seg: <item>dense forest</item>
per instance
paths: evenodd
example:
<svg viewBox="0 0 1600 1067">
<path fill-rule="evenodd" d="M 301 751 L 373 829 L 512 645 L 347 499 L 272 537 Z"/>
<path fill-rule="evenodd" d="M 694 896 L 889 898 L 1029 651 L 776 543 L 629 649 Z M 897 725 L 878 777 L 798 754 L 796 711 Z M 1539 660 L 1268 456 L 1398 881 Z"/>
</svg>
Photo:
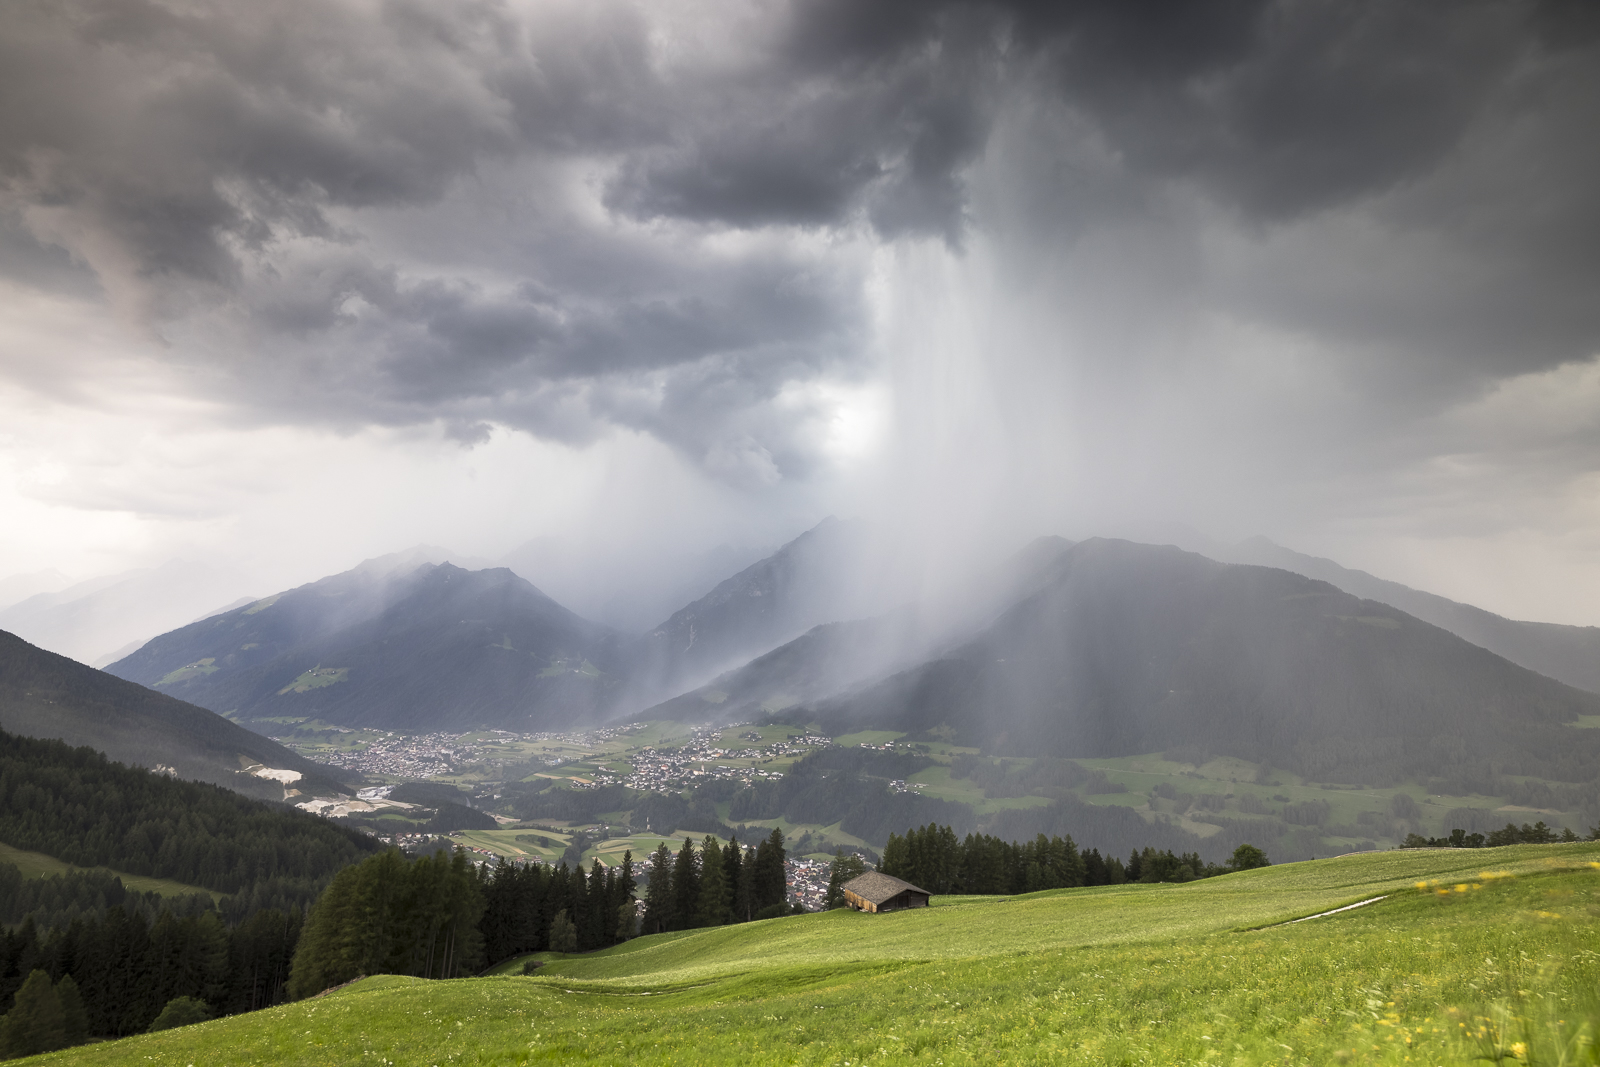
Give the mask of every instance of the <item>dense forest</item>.
<svg viewBox="0 0 1600 1067">
<path fill-rule="evenodd" d="M 41 970 L 55 987 L 68 977 L 85 1013 L 86 1036 L 115 1037 L 147 1031 L 168 1004 L 179 997 L 204 1001 L 209 1015 L 252 1010 L 284 1001 L 291 957 L 301 928 L 300 913 L 266 910 L 229 929 L 215 910 L 190 908 L 181 916 L 163 907 L 152 919 L 140 901 L 125 901 L 43 931 L 30 919 L 0 937 L 0 1004 L 10 1010 L 31 973 Z"/>
<path fill-rule="evenodd" d="M 165 878 L 241 897 L 244 912 L 266 906 L 305 906 L 336 871 L 380 847 L 370 837 L 303 812 L 246 798 L 220 787 L 184 781 L 111 762 L 95 750 L 0 733 L 0 840 L 20 849 L 41 852 L 80 867 L 108 867 L 132 874 Z"/>
<path fill-rule="evenodd" d="M 87 868 L 106 868 L 183 882 L 208 891 L 168 897 L 128 890 L 111 870 L 89 869 L 29 880 L 13 865 L 0 863 L 0 921 L 8 927 L 0 947 L 0 1005 L 12 1022 L 0 1028 L 0 1051 L 28 1051 L 41 1032 L 47 1041 L 73 1041 L 76 1029 L 21 1023 L 31 1012 L 50 1019 L 81 1010 L 85 1035 L 111 1037 L 145 1031 L 175 1002 L 212 1014 L 249 1010 L 282 1001 L 304 909 L 340 869 L 379 848 L 370 838 L 303 812 L 250 799 L 217 786 L 188 782 L 111 762 L 95 750 L 0 733 L 0 841 Z"/>
</svg>

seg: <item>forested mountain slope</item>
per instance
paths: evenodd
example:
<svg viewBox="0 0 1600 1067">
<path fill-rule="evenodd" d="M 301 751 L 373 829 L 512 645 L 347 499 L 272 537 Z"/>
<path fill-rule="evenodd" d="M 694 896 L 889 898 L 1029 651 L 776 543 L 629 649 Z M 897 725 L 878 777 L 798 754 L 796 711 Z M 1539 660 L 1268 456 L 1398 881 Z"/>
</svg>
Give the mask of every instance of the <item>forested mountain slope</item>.
<svg viewBox="0 0 1600 1067">
<path fill-rule="evenodd" d="M 290 808 L 253 800 L 216 786 L 185 781 L 116 763 L 87 747 L 70 747 L 58 741 L 24 738 L 0 731 L 0 840 L 19 849 L 40 852 L 81 867 L 109 867 L 134 874 L 170 879 L 228 894 L 259 892 L 271 882 L 301 898 L 292 903 L 303 903 L 339 868 L 379 848 L 375 840 L 329 821 Z"/>
<path fill-rule="evenodd" d="M 981 636 L 954 652 L 813 709 L 830 727 L 873 726 L 943 737 L 1004 754 L 1098 757 L 1186 748 L 1270 763 L 1325 781 L 1390 781 L 1423 773 L 1459 779 L 1498 771 L 1587 782 L 1600 764 L 1600 732 L 1567 726 L 1580 716 L 1600 714 L 1600 699 L 1527 670 L 1414 617 L 1284 570 L 1223 564 L 1177 549 L 1098 539 L 1077 544 L 1059 556 L 1046 587 L 1007 612 Z"/>
<path fill-rule="evenodd" d="M 122 763 L 148 768 L 169 767 L 178 777 L 216 783 L 253 796 L 280 800 L 285 793 L 279 782 L 245 773 L 246 763 L 301 773 L 297 786 L 308 792 L 349 791 L 338 783 L 339 772 L 299 756 L 280 745 L 208 711 L 36 647 L 9 633 L 0 632 L 0 728 L 22 736 L 60 739 L 74 746 L 87 745 Z"/>
<path fill-rule="evenodd" d="M 375 573 L 360 567 L 164 634 L 107 670 L 237 718 L 316 717 L 332 723 L 412 731 L 474 727 L 561 728 L 602 715 L 618 699 L 623 662 L 618 635 L 572 613 L 505 568 L 468 571 L 448 563 Z"/>
<path fill-rule="evenodd" d="M 1506 659 L 1577 688 L 1600 693 L 1600 628 L 1513 620 L 1485 610 L 1342 566 L 1330 560 L 1295 552 L 1263 538 L 1252 538 L 1237 545 L 1205 553 L 1224 561 L 1278 567 L 1327 582 L 1353 595 L 1387 604 L 1447 630 Z"/>
</svg>

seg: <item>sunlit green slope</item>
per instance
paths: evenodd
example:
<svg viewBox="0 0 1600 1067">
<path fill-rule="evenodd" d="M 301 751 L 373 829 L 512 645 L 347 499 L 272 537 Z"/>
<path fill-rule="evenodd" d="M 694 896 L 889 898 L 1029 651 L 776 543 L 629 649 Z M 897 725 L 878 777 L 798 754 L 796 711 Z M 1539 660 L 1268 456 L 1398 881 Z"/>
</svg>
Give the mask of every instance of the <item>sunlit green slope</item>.
<svg viewBox="0 0 1600 1067">
<path fill-rule="evenodd" d="M 1531 992 L 1504 1005 L 1530 1027 L 1504 1036 L 1531 1056 L 1572 1035 L 1595 1008 L 1581 999 L 1600 982 L 1600 845 L 1387 853 L 1290 865 L 1183 885 L 1068 890 L 1008 900 L 956 901 L 925 911 L 872 916 L 840 912 L 638 940 L 608 952 L 551 962 L 534 977 L 499 977 L 441 983 L 389 977 L 369 979 L 316 1000 L 181 1030 L 57 1054 L 52 1062 L 92 1064 L 232 1064 L 841 1063 L 1463 1063 L 1482 1050 L 1464 1036 L 1509 989 Z M 1262 926 L 1376 897 L 1384 900 L 1303 923 Z"/>
</svg>

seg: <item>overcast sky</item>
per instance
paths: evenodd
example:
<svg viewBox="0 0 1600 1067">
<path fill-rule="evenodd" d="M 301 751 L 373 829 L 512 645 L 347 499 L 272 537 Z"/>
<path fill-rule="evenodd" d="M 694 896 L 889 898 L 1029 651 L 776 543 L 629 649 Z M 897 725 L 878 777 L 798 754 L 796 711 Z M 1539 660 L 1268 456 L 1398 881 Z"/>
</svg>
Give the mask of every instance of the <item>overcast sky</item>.
<svg viewBox="0 0 1600 1067">
<path fill-rule="evenodd" d="M 76 578 L 190 558 L 235 575 L 229 595 L 267 593 L 423 541 L 494 559 L 536 537 L 607 568 L 780 543 L 830 513 L 868 516 L 931 571 L 1049 534 L 1161 537 L 1179 523 L 1225 541 L 1255 534 L 1518 617 L 1600 625 L 1600 10 L 1588 3 L 1155 2 L 941 3 L 934 0 L 461 2 L 429 0 L 12 0 L 0 25 L 0 574 L 56 568 Z"/>
</svg>

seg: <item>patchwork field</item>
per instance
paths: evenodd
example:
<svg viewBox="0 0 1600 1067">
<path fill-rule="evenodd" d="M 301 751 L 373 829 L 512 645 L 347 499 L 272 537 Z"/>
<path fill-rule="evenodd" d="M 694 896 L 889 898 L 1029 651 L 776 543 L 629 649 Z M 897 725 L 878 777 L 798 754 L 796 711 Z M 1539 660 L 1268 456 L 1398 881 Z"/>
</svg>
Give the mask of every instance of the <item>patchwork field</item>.
<svg viewBox="0 0 1600 1067">
<path fill-rule="evenodd" d="M 1182 885 L 1108 887 L 979 900 L 945 898 L 929 910 L 877 916 L 838 912 L 646 938 L 586 957 L 552 957 L 533 977 L 501 976 L 442 982 L 378 976 L 297 1005 L 38 1058 L 38 1062 L 110 1065 L 647 1063 L 652 1064 L 921 1062 L 931 1064 L 1191 1064 L 1464 1063 L 1480 1057 L 1509 1062 L 1593 1062 L 1580 1047 L 1600 1017 L 1600 844 L 1370 854 L 1277 867 Z M 1310 921 L 1273 925 L 1376 897 L 1385 899 Z"/>
</svg>

